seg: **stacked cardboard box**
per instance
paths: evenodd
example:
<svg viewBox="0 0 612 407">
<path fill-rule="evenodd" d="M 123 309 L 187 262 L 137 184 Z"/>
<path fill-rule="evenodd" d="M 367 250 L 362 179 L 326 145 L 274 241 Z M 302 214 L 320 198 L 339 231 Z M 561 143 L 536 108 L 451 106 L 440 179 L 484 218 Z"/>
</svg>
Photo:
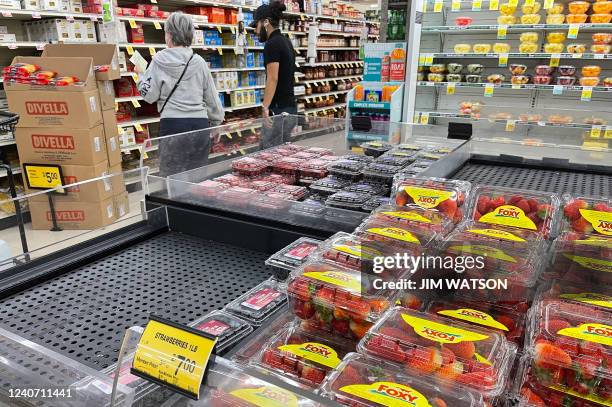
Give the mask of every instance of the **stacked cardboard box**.
<svg viewBox="0 0 612 407">
<path fill-rule="evenodd" d="M 121 173 L 121 159 L 117 125 L 114 114 L 114 89 L 111 81 L 119 76 L 115 46 L 105 44 L 87 45 L 81 44 L 49 44 L 41 57 L 16 57 L 12 63 L 24 62 L 38 65 L 46 70 L 52 70 L 63 76 L 74 76 L 80 79 L 80 84 L 61 87 L 40 87 L 23 84 L 6 84 L 9 108 L 21 116 L 15 135 L 21 164 L 56 164 L 61 166 L 64 184 L 78 183 L 111 174 L 119 175 L 67 188 L 67 195 L 54 195 L 56 219 L 62 229 L 92 229 L 108 225 L 127 212 L 127 194 Z M 30 198 L 30 209 L 33 229 L 49 229 L 51 225 L 51 214 L 47 196 L 40 195 Z M 94 66 L 105 66 L 103 70 L 94 73 Z"/>
</svg>

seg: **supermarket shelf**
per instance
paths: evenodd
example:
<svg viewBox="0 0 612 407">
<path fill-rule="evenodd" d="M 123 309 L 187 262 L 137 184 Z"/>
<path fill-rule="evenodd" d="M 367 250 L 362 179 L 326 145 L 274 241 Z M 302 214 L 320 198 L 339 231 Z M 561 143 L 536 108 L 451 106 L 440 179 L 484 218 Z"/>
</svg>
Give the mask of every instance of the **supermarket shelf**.
<svg viewBox="0 0 612 407">
<path fill-rule="evenodd" d="M 493 33 L 498 31 L 500 25 L 471 25 L 467 26 L 431 26 L 422 28 L 422 33 L 440 33 L 455 34 L 478 33 Z M 507 32 L 518 32 L 532 30 L 569 30 L 571 24 L 516 24 L 507 26 Z M 604 31 L 612 29 L 612 23 L 604 24 L 595 24 L 586 23 L 582 24 L 575 24 L 579 27 L 579 31 L 589 31 L 589 32 L 602 30 Z"/>
<path fill-rule="evenodd" d="M 125 102 L 140 101 L 144 99 L 140 96 L 131 96 L 129 97 L 116 97 L 114 101 L 118 103 Z"/>
<path fill-rule="evenodd" d="M 55 11 L 47 11 L 39 10 L 41 11 L 0 8 L 0 19 L 17 19 L 22 20 L 39 19 L 45 17 L 53 17 L 87 19 L 94 21 L 98 21 L 101 16 L 100 14 L 80 13 Z"/>
<path fill-rule="evenodd" d="M 141 124 L 139 125 L 154 123 L 159 122 L 160 118 L 158 117 L 145 117 L 134 120 L 128 121 L 118 122 L 118 125 L 122 127 L 127 127 L 134 126 L 137 124 Z"/>
<path fill-rule="evenodd" d="M 319 31 L 319 34 L 322 35 L 343 36 L 341 37 L 361 37 L 361 33 L 351 33 L 336 31 Z"/>
<path fill-rule="evenodd" d="M 247 109 L 261 107 L 262 105 L 261 103 L 257 103 L 257 104 L 248 105 L 235 107 L 224 107 L 225 112 L 230 112 Z"/>
<path fill-rule="evenodd" d="M 311 67 L 332 66 L 347 67 L 354 66 L 358 66 L 363 65 L 364 61 L 339 61 L 335 62 L 322 62 L 308 63 L 301 65 L 304 67 Z"/>
<path fill-rule="evenodd" d="M 15 145 L 16 143 L 16 141 L 14 140 L 8 140 L 6 141 L 0 141 L 0 147 L 8 146 L 11 145 Z"/>
<path fill-rule="evenodd" d="M 223 152 L 215 153 L 209 155 L 209 164 L 222 160 L 216 160 L 219 158 L 237 154 L 238 153 L 243 154 L 247 154 L 258 149 L 260 146 L 259 142 L 254 144 L 242 145 L 240 149 L 235 149 L 227 152 Z"/>
<path fill-rule="evenodd" d="M 529 59 L 548 59 L 556 55 L 560 58 L 565 59 L 603 59 L 605 60 L 612 59 L 612 54 L 600 54 L 586 53 L 580 54 L 562 53 L 558 54 L 542 53 L 535 53 L 531 54 L 523 53 L 507 53 L 508 58 Z M 481 59 L 486 58 L 495 59 L 499 59 L 501 54 L 495 53 L 480 54 L 474 53 L 458 54 L 460 53 L 425 53 L 421 56 L 426 56 L 430 55 L 434 58 L 472 58 Z"/>
<path fill-rule="evenodd" d="M 360 80 L 362 77 L 362 75 L 354 75 L 352 76 L 348 76 L 329 78 L 322 79 L 308 80 L 300 81 L 297 83 L 302 84 L 307 84 L 320 83 L 337 81 L 342 80 L 351 80 L 355 79 Z"/>
<path fill-rule="evenodd" d="M 121 146 L 121 151 L 123 152 L 127 152 L 135 150 L 141 150 L 143 149 L 143 145 L 142 143 L 140 144 L 134 144 L 123 146 Z M 144 148 L 144 152 L 149 152 L 158 150 L 159 146 L 158 144 L 150 146 Z"/>
<path fill-rule="evenodd" d="M 577 86 L 549 85 L 526 84 L 522 85 L 515 85 L 507 83 L 492 86 L 496 89 L 512 89 L 519 90 L 526 89 L 549 90 L 553 90 L 556 86 L 560 86 L 560 88 L 563 92 L 568 91 L 581 91 L 589 87 Z M 450 82 L 432 82 L 423 81 L 417 82 L 417 86 L 424 87 L 447 87 Z M 484 83 L 468 83 L 459 82 L 453 83 L 456 87 L 479 88 L 483 88 L 490 84 Z M 612 93 L 612 87 L 596 86 L 598 87 L 592 87 L 593 92 Z"/>
<path fill-rule="evenodd" d="M 596 125 L 580 123 L 557 123 L 545 121 L 522 121 L 515 118 L 509 119 L 474 118 L 470 115 L 447 112 L 433 111 L 417 111 L 416 113 L 420 115 L 426 114 L 430 118 L 442 118 L 461 119 L 475 121 L 487 121 L 493 123 L 507 124 L 510 120 L 514 122 L 518 125 L 524 125 L 546 127 L 576 128 L 589 130 L 595 128 L 606 132 L 607 126 L 605 125 Z"/>
<path fill-rule="evenodd" d="M 307 36 L 308 34 L 307 32 L 297 31 L 285 31 L 282 33 L 289 35 L 303 36 Z"/>
<path fill-rule="evenodd" d="M 335 91 L 324 93 L 316 93 L 309 95 L 302 95 L 298 96 L 298 99 L 307 99 L 321 97 L 333 96 L 337 96 L 348 93 L 351 90 L 345 90 L 341 91 Z"/>
<path fill-rule="evenodd" d="M 250 68 L 212 68 L 211 67 L 210 72 L 232 72 L 239 71 L 237 72 L 248 71 L 262 71 L 266 69 L 263 67 L 252 67 Z"/>
<path fill-rule="evenodd" d="M 43 50 L 46 43 L 42 42 L 41 42 L 16 41 L 18 42 L 0 42 L 0 47 L 6 47 L 11 49 L 22 48 L 35 48 L 39 50 Z"/>
<path fill-rule="evenodd" d="M 265 85 L 258 85 L 256 86 L 251 86 L 241 87 L 230 89 L 219 89 L 218 92 L 221 93 L 229 93 L 237 91 L 251 90 L 264 89 L 265 87 Z"/>
<path fill-rule="evenodd" d="M 166 20 L 164 19 L 145 17 L 118 16 L 118 20 L 127 22 L 131 20 L 137 22 L 152 24 L 157 23 L 163 24 Z M 224 24 L 204 23 L 194 20 L 194 25 L 196 28 L 201 27 L 209 28 L 213 28 L 217 29 L 218 28 L 230 30 L 233 28 L 234 30 L 237 29 L 237 25 L 229 24 Z"/>
<path fill-rule="evenodd" d="M 337 103 L 332 105 L 324 107 L 318 108 L 305 109 L 304 112 L 306 114 L 315 114 L 319 112 L 324 111 L 341 108 L 346 106 L 346 103 Z"/>
<path fill-rule="evenodd" d="M 321 47 L 317 46 L 316 49 L 318 51 L 357 51 L 361 48 L 357 47 Z M 294 50 L 301 51 L 307 51 L 309 47 L 298 47 Z"/>
<path fill-rule="evenodd" d="M 162 49 L 166 48 L 166 44 L 156 43 L 121 43 L 117 45 L 121 48 L 126 48 L 130 46 L 133 48 L 149 48 Z M 213 51 L 221 49 L 222 50 L 231 50 L 235 49 L 235 45 L 192 45 L 192 49 L 212 50 Z M 251 50 L 263 50 L 263 46 L 249 46 L 244 49 Z"/>
</svg>

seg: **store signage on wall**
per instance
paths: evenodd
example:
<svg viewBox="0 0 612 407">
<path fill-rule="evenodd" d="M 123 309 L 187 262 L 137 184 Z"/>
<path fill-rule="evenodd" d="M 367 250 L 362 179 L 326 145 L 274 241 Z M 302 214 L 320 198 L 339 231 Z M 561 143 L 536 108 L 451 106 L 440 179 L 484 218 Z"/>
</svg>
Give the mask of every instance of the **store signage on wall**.
<svg viewBox="0 0 612 407">
<path fill-rule="evenodd" d="M 371 44 L 369 43 L 364 45 L 365 62 L 364 67 L 364 82 L 404 82 L 406 70 L 406 43 L 391 43 Z"/>
</svg>

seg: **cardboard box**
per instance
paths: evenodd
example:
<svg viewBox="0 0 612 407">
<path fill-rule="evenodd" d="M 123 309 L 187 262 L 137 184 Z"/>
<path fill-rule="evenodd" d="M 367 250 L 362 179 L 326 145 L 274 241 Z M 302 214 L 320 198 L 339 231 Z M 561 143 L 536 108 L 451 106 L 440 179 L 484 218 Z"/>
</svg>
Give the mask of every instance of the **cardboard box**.
<svg viewBox="0 0 612 407">
<path fill-rule="evenodd" d="M 97 80 L 101 80 L 105 81 L 118 79 L 120 76 L 117 51 L 117 46 L 114 44 L 47 44 L 42 54 L 43 57 L 58 57 L 63 58 L 86 57 L 93 58 L 93 66 L 108 65 L 109 69 L 105 72 L 96 72 L 95 76 Z"/>
<path fill-rule="evenodd" d="M 115 215 L 115 219 L 119 219 L 125 216 L 129 213 L 130 209 L 129 200 L 129 196 L 127 191 L 120 193 L 114 197 Z"/>
<path fill-rule="evenodd" d="M 110 167 L 108 173 L 111 175 L 115 175 L 110 178 L 110 182 L 112 186 L 113 195 L 117 195 L 122 193 L 126 191 L 125 181 L 123 176 L 123 172 L 121 164 Z"/>
<path fill-rule="evenodd" d="M 76 57 L 72 58 L 58 57 L 44 57 L 18 56 L 12 59 L 11 65 L 19 63 L 35 64 L 39 66 L 44 70 L 48 70 L 57 72 L 57 76 L 73 76 L 79 79 L 78 84 L 57 87 L 53 86 L 45 86 L 16 83 L 5 83 L 5 89 L 7 92 L 16 90 L 39 91 L 45 91 L 55 93 L 62 93 L 85 92 L 93 90 L 97 90 L 96 79 L 93 72 L 93 61 L 91 57 Z M 53 44 L 46 44 L 48 46 Z"/>
<path fill-rule="evenodd" d="M 66 230 L 91 230 L 106 226 L 114 222 L 115 218 L 115 203 L 113 197 L 100 202 L 66 202 L 54 201 L 56 219 L 59 227 Z M 49 230 L 52 226 L 52 217 L 48 202 L 40 202 L 30 201 L 29 206 L 32 222 L 32 228 L 35 230 Z"/>
<path fill-rule="evenodd" d="M 55 202 L 100 202 L 109 198 L 116 194 L 110 179 L 102 179 L 101 180 L 88 182 L 68 188 L 66 195 L 55 195 Z M 109 174 L 109 170 L 107 162 L 102 162 L 94 166 L 66 165 L 61 165 L 64 185 L 68 185 L 98 178 Z M 48 202 L 48 198 L 45 194 L 41 194 L 28 198 L 33 202 Z M 31 190 L 26 187 L 27 193 L 32 193 L 37 190 Z"/>
<path fill-rule="evenodd" d="M 120 165 L 122 161 L 121 156 L 121 145 L 114 109 L 112 110 L 103 111 L 103 124 L 108 160 L 110 167 Z"/>
<path fill-rule="evenodd" d="M 39 163 L 81 165 L 94 165 L 107 161 L 106 147 L 103 126 L 99 125 L 90 129 L 42 128 L 17 128 L 15 133 L 18 152 L 21 163 Z"/>
<path fill-rule="evenodd" d="M 97 81 L 97 86 L 100 97 L 100 105 L 102 111 L 110 110 L 112 109 L 114 113 L 115 99 L 115 95 L 114 86 L 112 81 Z"/>
</svg>

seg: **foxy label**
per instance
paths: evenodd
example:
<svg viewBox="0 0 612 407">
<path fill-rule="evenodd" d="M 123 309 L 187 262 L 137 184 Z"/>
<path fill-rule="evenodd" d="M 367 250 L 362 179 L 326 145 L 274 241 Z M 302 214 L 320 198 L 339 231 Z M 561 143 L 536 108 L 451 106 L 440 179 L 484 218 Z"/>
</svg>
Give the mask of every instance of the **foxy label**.
<svg viewBox="0 0 612 407">
<path fill-rule="evenodd" d="M 515 235 L 509 232 L 500 230 L 492 229 L 468 229 L 467 232 L 475 234 L 478 234 L 486 236 L 505 240 L 509 241 L 520 242 L 526 242 L 526 240 Z"/>
<path fill-rule="evenodd" d="M 367 260 L 371 260 L 378 256 L 383 254 L 378 250 L 360 245 L 351 246 L 347 245 L 340 244 L 338 245 L 334 245 L 333 248 L 338 251 L 344 253 Z"/>
<path fill-rule="evenodd" d="M 280 350 L 319 364 L 325 366 L 332 368 L 336 368 L 341 362 L 336 351 L 330 347 L 319 343 L 311 342 L 307 342 L 302 344 L 296 344 L 279 346 L 278 349 Z"/>
<path fill-rule="evenodd" d="M 399 228 L 388 227 L 386 228 L 371 228 L 367 230 L 370 233 L 402 241 L 407 242 L 420 244 L 420 241 L 410 232 L 406 230 Z"/>
<path fill-rule="evenodd" d="M 554 390 L 585 400 L 591 401 L 600 405 L 605 406 L 612 407 L 612 402 L 607 401 L 603 398 L 593 394 L 583 394 L 576 391 L 568 388 L 564 386 L 558 385 L 553 384 L 546 387 Z"/>
<path fill-rule="evenodd" d="M 387 407 L 431 407 L 431 405 L 424 395 L 411 387 L 391 382 L 376 382 L 371 384 L 357 384 L 341 387 L 340 391 L 356 396 L 362 399 L 374 402 Z"/>
<path fill-rule="evenodd" d="M 595 293 L 581 293 L 577 294 L 563 294 L 559 297 L 562 298 L 584 303 L 590 304 L 607 308 L 612 308 L 612 297 L 603 294 Z"/>
<path fill-rule="evenodd" d="M 478 310 L 466 308 L 454 310 L 446 310 L 438 311 L 438 315 L 439 314 L 474 323 L 480 325 L 507 331 L 510 331 L 506 326 L 496 320 L 490 315 L 486 313 L 482 312 Z"/>
<path fill-rule="evenodd" d="M 409 325 L 414 328 L 416 334 L 429 340 L 445 344 L 451 343 L 470 342 L 480 341 L 488 338 L 488 336 L 473 332 L 464 329 L 458 328 L 432 321 L 412 316 L 406 314 L 402 314 L 402 319 Z"/>
<path fill-rule="evenodd" d="M 447 200 L 451 198 L 455 195 L 454 191 L 448 191 L 425 188 L 418 187 L 412 186 L 404 187 L 404 191 L 412 198 L 415 204 L 423 208 L 428 209 L 437 207 L 440 203 Z"/>
<path fill-rule="evenodd" d="M 593 227 L 597 232 L 606 235 L 612 236 L 612 212 L 607 212 L 584 209 L 578 209 L 583 218 L 587 220 Z"/>
<path fill-rule="evenodd" d="M 587 257 L 568 254 L 564 253 L 565 257 L 575 262 L 581 266 L 592 270 L 604 272 L 612 272 L 612 262 L 607 260 L 597 259 Z"/>
<path fill-rule="evenodd" d="M 361 292 L 361 282 L 360 273 L 349 273 L 341 271 L 331 271 L 317 272 L 312 272 L 304 273 L 304 276 L 312 278 L 321 281 L 355 292 Z"/>
<path fill-rule="evenodd" d="M 428 219 L 418 214 L 413 212 L 403 211 L 398 211 L 396 212 L 382 212 L 383 215 L 385 215 L 402 219 L 411 220 L 424 223 L 431 223 L 431 220 Z"/>
<path fill-rule="evenodd" d="M 467 253 L 488 257 L 512 263 L 516 263 L 518 261 L 516 259 L 508 255 L 500 249 L 493 247 L 481 245 L 455 245 L 448 248 L 451 252 L 462 254 Z"/>
<path fill-rule="evenodd" d="M 558 331 L 557 334 L 583 340 L 608 346 L 612 346 L 612 326 L 596 323 L 586 323 L 575 327 L 565 328 Z"/>
<path fill-rule="evenodd" d="M 484 223 L 501 225 L 533 230 L 537 230 L 537 227 L 533 221 L 527 217 L 522 209 L 512 205 L 502 205 L 493 211 L 482 216 L 479 220 L 479 222 Z"/>
<path fill-rule="evenodd" d="M 274 386 L 263 386 L 259 388 L 231 390 L 230 394 L 238 398 L 249 402 L 258 407 L 298 407 L 298 400 L 296 395 L 290 392 Z"/>
</svg>

